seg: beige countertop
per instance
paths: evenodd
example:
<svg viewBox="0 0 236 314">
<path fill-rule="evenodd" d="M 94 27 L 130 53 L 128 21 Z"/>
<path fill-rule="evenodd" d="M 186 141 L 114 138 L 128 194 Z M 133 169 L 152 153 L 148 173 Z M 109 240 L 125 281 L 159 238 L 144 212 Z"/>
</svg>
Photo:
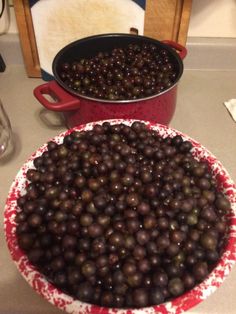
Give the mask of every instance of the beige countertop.
<svg viewBox="0 0 236 314">
<path fill-rule="evenodd" d="M 232 179 L 236 182 L 236 125 L 223 105 L 224 101 L 236 97 L 236 71 L 194 71 L 186 70 L 179 85 L 177 107 L 171 126 L 189 135 L 204 145 L 220 160 L 231 175 Z M 13 179 L 25 160 L 40 146 L 65 129 L 60 116 L 46 110 L 37 102 L 32 93 L 33 89 L 43 81 L 39 79 L 28 79 L 22 66 L 8 66 L 6 72 L 0 74 L 0 98 L 10 118 L 13 130 L 14 148 L 9 150 L 6 155 L 0 158 L 0 204 L 1 218 L 3 223 L 4 204 Z M 1 222 L 0 232 L 0 314 L 51 314 L 62 313 L 34 292 L 21 276 L 11 260 L 5 241 L 3 230 L 3 224 Z M 194 314 L 236 314 L 236 265 L 229 276 L 218 290 L 206 300 L 187 312 Z"/>
</svg>

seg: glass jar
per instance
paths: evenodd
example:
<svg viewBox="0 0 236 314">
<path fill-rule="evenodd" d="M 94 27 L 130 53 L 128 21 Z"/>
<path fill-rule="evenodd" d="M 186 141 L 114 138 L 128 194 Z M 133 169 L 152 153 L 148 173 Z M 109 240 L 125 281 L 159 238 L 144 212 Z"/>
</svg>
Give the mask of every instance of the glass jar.
<svg viewBox="0 0 236 314">
<path fill-rule="evenodd" d="M 5 152 L 9 144 L 12 134 L 11 126 L 10 121 L 6 112 L 0 100 L 0 157 Z"/>
</svg>

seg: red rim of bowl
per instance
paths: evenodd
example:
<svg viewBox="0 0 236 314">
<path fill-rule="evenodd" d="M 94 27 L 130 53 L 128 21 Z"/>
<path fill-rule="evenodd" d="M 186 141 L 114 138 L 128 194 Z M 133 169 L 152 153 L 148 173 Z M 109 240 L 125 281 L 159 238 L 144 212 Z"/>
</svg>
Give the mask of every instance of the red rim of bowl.
<svg viewBox="0 0 236 314">
<path fill-rule="evenodd" d="M 217 289 L 228 275 L 236 260 L 236 187 L 229 175 L 220 162 L 203 146 L 188 136 L 172 128 L 159 124 L 143 121 L 151 128 L 158 131 L 164 137 L 169 136 L 181 135 L 185 140 L 189 140 L 193 145 L 193 154 L 196 158 L 206 160 L 210 166 L 222 192 L 227 196 L 230 201 L 232 210 L 227 216 L 229 225 L 228 240 L 221 257 L 216 266 L 204 281 L 191 290 L 172 300 L 156 306 L 152 306 L 141 309 L 121 309 L 101 307 L 76 300 L 72 297 L 64 293 L 48 282 L 46 278 L 31 265 L 26 255 L 20 249 L 17 243 L 15 217 L 17 210 L 17 205 L 16 201 L 19 196 L 24 190 L 26 182 L 26 173 L 28 169 L 33 167 L 33 160 L 40 155 L 46 150 L 47 144 L 42 145 L 35 153 L 34 152 L 21 168 L 11 186 L 6 203 L 4 215 L 4 227 L 7 244 L 12 258 L 21 274 L 34 290 L 55 306 L 69 313 L 77 314 L 81 313 L 92 314 L 98 313 L 103 314 L 131 314 L 152 313 L 157 312 L 160 314 L 177 313 L 181 313 L 191 308 L 204 300 Z M 94 122 L 78 126 L 66 131 L 50 140 L 60 143 L 66 134 L 68 134 L 75 130 L 79 131 L 91 129 L 96 124 L 100 124 L 108 120 L 111 124 L 120 123 L 124 123 L 129 125 L 138 120 L 125 119 L 114 119 Z"/>
</svg>

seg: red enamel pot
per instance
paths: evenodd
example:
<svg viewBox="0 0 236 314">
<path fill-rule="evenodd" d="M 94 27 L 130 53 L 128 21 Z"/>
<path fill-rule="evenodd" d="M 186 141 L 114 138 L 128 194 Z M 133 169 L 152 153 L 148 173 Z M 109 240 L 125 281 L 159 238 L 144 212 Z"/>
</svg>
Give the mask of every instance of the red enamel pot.
<svg viewBox="0 0 236 314">
<path fill-rule="evenodd" d="M 103 34 L 85 38 L 74 42 L 68 45 L 58 52 L 53 61 L 52 67 L 55 80 L 46 83 L 39 86 L 34 89 L 34 95 L 43 106 L 50 110 L 63 112 L 67 126 L 72 127 L 80 124 L 107 119 L 143 119 L 162 124 L 168 125 L 174 115 L 176 104 L 177 88 L 177 84 L 183 73 L 183 60 L 187 53 L 186 48 L 179 44 L 172 41 L 165 41 L 161 42 L 154 39 L 142 36 L 127 34 Z M 111 100 L 94 98 L 82 95 L 66 85 L 61 79 L 59 75 L 61 63 L 74 61 L 75 59 L 88 58 L 93 56 L 100 52 L 106 52 L 118 47 L 125 47 L 131 43 L 140 44 L 147 43 L 151 43 L 160 48 L 168 51 L 173 65 L 177 74 L 176 78 L 171 87 L 162 92 L 148 97 L 132 100 Z M 55 101 L 51 102 L 44 96 L 49 94 Z"/>
</svg>

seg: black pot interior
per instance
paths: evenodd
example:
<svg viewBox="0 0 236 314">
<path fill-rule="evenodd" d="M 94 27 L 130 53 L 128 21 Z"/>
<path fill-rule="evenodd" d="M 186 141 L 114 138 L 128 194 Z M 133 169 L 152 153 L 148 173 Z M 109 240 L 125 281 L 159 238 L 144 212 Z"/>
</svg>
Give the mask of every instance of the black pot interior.
<svg viewBox="0 0 236 314">
<path fill-rule="evenodd" d="M 168 45 L 151 38 L 143 36 L 128 34 L 101 34 L 103 35 L 98 35 L 84 38 L 74 42 L 66 46 L 58 52 L 53 61 L 52 68 L 54 76 L 57 82 L 66 90 L 72 94 L 79 96 L 83 98 L 90 98 L 80 94 L 67 86 L 60 78 L 59 73 L 61 64 L 67 62 L 71 62 L 85 58 L 89 58 L 94 56 L 100 52 L 108 52 L 115 48 L 123 48 L 128 46 L 128 44 L 136 44 L 151 43 L 162 49 L 169 51 L 171 60 L 171 62 L 175 68 L 177 75 L 175 82 L 174 81 L 173 86 L 177 83 L 181 76 L 183 72 L 183 64 L 181 59 L 176 51 Z M 153 95 L 147 98 L 152 98 L 158 95 Z M 113 101 L 116 102 L 122 102 L 120 101 Z M 97 99 L 100 101 L 102 99 Z M 166 92 L 167 90 L 163 91 Z"/>
</svg>

